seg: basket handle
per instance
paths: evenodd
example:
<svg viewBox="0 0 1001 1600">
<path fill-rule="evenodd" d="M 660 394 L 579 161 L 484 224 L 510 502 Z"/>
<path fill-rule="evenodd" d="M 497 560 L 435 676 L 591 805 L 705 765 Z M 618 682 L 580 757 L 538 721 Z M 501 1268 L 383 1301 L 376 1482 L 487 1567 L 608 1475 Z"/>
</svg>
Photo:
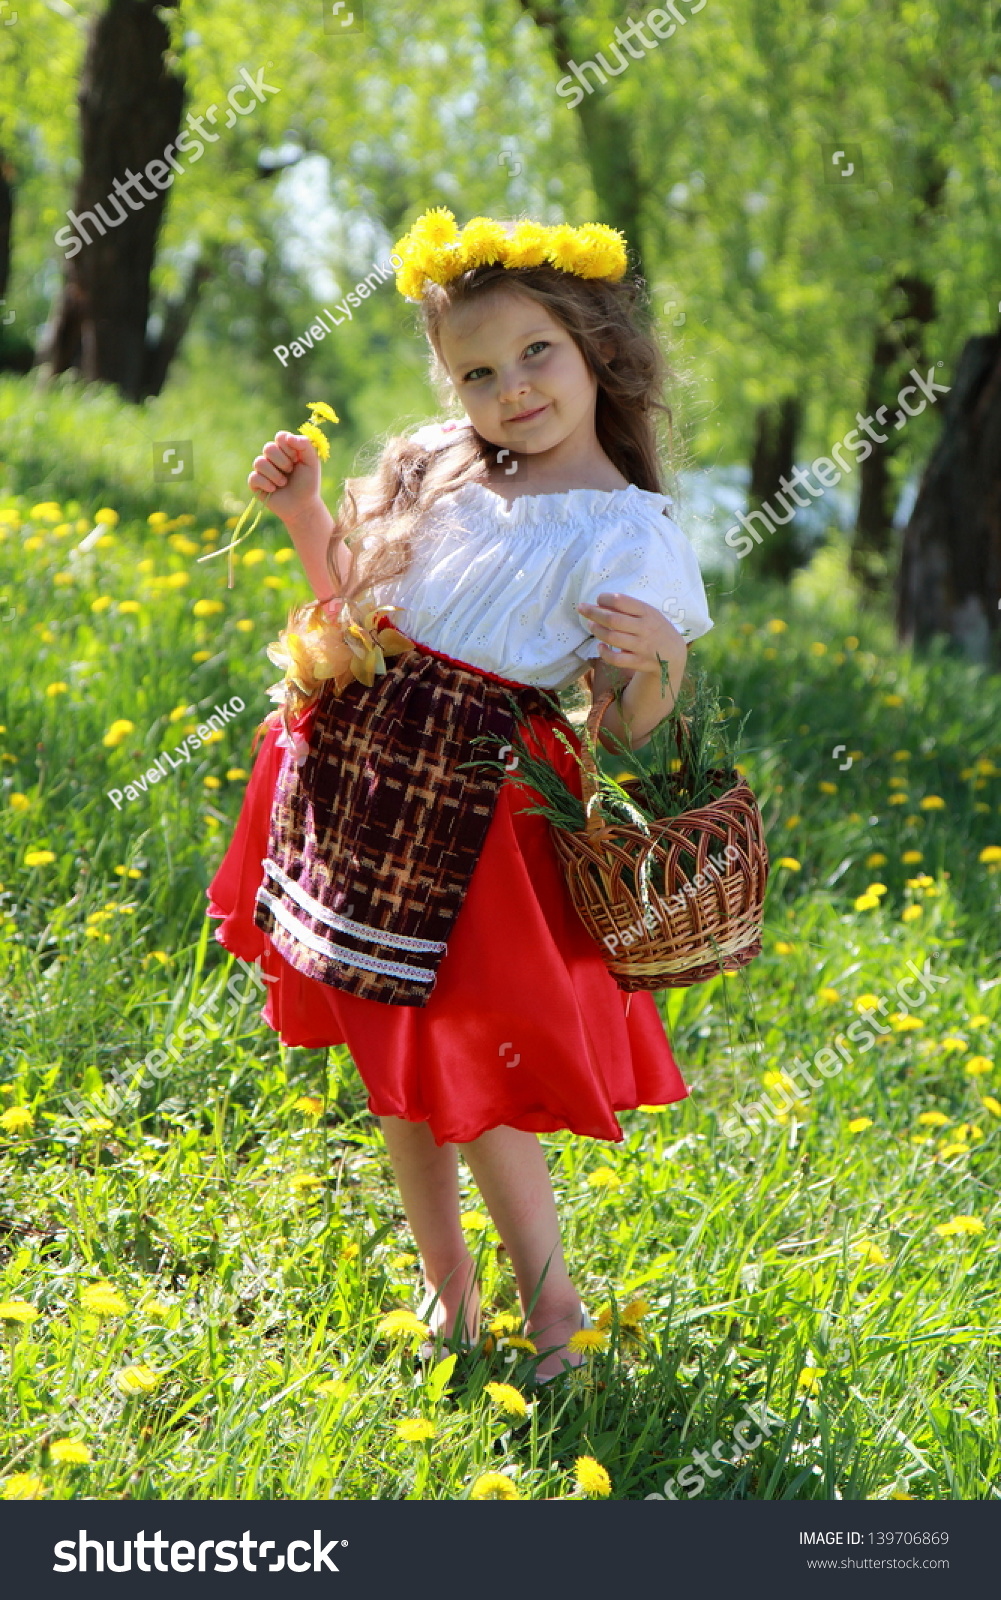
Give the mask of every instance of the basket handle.
<svg viewBox="0 0 1001 1600">
<path fill-rule="evenodd" d="M 590 804 L 599 790 L 597 765 L 593 752 L 596 748 L 599 727 L 606 710 L 614 698 L 614 691 L 610 689 L 595 699 L 592 692 L 592 703 L 586 724 L 586 737 L 581 746 L 581 769 L 582 801 L 586 810 L 586 831 L 591 833 L 597 832 L 607 824 L 599 806 Z M 683 724 L 685 733 L 690 728 L 689 719 L 679 714 L 675 731 L 676 741 L 680 760 L 683 750 Z"/>
</svg>

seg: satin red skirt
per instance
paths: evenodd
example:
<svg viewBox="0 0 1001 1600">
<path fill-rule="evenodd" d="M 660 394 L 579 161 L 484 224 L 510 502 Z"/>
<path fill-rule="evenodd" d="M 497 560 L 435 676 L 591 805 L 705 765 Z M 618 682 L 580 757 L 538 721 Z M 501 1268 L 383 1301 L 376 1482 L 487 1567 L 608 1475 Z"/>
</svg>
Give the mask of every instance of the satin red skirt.
<svg viewBox="0 0 1001 1600">
<path fill-rule="evenodd" d="M 615 1142 L 624 1137 L 615 1112 L 641 1105 L 666 1105 L 688 1095 L 652 994 L 621 992 L 573 907 L 543 818 L 522 809 L 539 798 L 512 777 L 506 778 L 433 990 L 424 1008 L 395 1006 L 357 997 L 302 975 L 280 955 L 254 921 L 255 893 L 263 881 L 273 795 L 282 761 L 293 758 L 276 744 L 281 727 L 270 729 L 259 749 L 232 840 L 208 890 L 208 916 L 222 919 L 214 936 L 228 951 L 251 963 L 260 957 L 262 973 L 273 979 L 262 1015 L 286 1045 L 312 1048 L 346 1044 L 369 1094 L 372 1114 L 427 1122 L 437 1144 L 467 1142 L 499 1124 L 537 1133 L 563 1130 Z M 545 716 L 531 718 L 533 743 L 580 793 L 578 769 Z M 295 726 L 308 739 L 314 712 L 311 707 Z"/>
</svg>

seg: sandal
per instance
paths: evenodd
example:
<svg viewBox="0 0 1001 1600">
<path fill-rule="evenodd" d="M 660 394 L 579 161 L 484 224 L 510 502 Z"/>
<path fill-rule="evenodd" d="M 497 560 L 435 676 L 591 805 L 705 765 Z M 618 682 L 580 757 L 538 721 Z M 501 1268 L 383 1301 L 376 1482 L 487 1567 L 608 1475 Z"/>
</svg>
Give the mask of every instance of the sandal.
<svg viewBox="0 0 1001 1600">
<path fill-rule="evenodd" d="M 547 1376 L 535 1377 L 533 1382 L 537 1385 L 547 1384 L 557 1378 L 565 1376 L 569 1372 L 576 1372 L 582 1363 L 574 1365 L 565 1362 L 560 1371 Z M 585 1306 L 581 1303 L 580 1309 L 581 1313 L 581 1320 L 580 1331 L 592 1328 L 594 1325 Z"/>
</svg>

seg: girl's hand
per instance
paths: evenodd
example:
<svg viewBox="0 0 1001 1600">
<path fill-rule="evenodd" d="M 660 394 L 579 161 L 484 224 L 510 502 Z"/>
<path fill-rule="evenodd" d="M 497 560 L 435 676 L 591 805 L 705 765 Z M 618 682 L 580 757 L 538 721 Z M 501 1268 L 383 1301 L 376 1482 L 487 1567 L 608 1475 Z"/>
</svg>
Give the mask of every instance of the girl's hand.
<svg viewBox="0 0 1001 1600">
<path fill-rule="evenodd" d="M 630 672 L 660 673 L 659 657 L 670 664 L 684 661 L 687 653 L 686 642 L 678 630 L 663 613 L 650 604 L 628 596 L 602 592 L 598 597 L 598 605 L 580 604 L 577 608 L 599 642 L 600 660 Z"/>
<path fill-rule="evenodd" d="M 304 436 L 281 430 L 255 460 L 253 470 L 248 478 L 248 485 L 255 495 L 288 526 L 309 520 L 324 509 L 320 496 L 321 469 L 318 455 L 312 443 Z"/>
</svg>

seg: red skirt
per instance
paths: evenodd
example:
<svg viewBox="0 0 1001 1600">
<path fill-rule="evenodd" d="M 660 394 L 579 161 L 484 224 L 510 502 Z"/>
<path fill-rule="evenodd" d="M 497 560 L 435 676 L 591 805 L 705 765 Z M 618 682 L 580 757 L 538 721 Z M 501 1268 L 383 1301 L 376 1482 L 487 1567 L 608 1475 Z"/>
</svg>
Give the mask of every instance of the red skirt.
<svg viewBox="0 0 1001 1600">
<path fill-rule="evenodd" d="M 234 835 L 208 890 L 208 916 L 223 919 L 214 936 L 231 954 L 260 966 L 271 982 L 263 1017 L 286 1045 L 309 1048 L 346 1044 L 368 1092 L 372 1114 L 427 1122 L 437 1144 L 469 1142 L 499 1124 L 537 1133 L 561 1130 L 617 1142 L 624 1137 L 615 1111 L 682 1100 L 688 1094 L 651 993 L 620 991 L 570 900 L 544 818 L 522 809 L 539 798 L 511 776 L 502 782 L 493 819 L 426 1006 L 396 1006 L 354 996 L 303 975 L 284 959 L 254 922 L 255 895 L 264 878 L 272 801 L 281 764 L 291 753 L 278 747 L 279 726 L 269 729 L 257 754 Z M 535 745 L 580 794 L 578 768 L 543 715 L 530 718 Z M 313 708 L 294 727 L 309 738 Z"/>
</svg>

